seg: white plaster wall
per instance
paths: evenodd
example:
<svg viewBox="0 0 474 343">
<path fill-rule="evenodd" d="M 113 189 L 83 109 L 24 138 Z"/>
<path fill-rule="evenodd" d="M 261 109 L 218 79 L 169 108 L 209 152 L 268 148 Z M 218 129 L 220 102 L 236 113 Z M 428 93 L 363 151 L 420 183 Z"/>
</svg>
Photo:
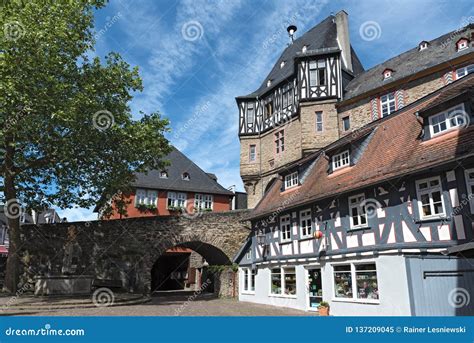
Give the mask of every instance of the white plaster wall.
<svg viewBox="0 0 474 343">
<path fill-rule="evenodd" d="M 321 268 L 322 272 L 323 299 L 330 303 L 331 315 L 338 316 L 404 316 L 411 315 L 405 260 L 403 256 L 381 256 L 376 258 L 356 259 L 355 258 L 338 260 L 337 263 L 346 262 L 359 262 L 376 261 L 380 298 L 378 304 L 359 303 L 343 300 L 334 299 L 334 290 L 332 262 L 323 264 L 296 264 L 297 290 L 296 298 L 270 295 L 270 271 L 272 267 L 268 265 L 260 266 L 256 277 L 256 289 L 255 294 L 245 294 L 240 291 L 239 300 L 276 306 L 307 310 L 307 289 L 306 268 Z M 241 283 L 239 289 L 243 291 L 243 277 L 238 277 Z M 295 264 L 283 264 L 279 266 L 290 266 Z"/>
</svg>

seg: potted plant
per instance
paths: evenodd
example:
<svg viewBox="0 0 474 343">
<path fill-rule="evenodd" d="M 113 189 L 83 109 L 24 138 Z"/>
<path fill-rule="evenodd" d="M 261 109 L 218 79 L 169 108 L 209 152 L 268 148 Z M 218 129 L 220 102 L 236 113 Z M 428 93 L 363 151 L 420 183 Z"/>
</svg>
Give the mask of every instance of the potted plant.
<svg viewBox="0 0 474 343">
<path fill-rule="evenodd" d="M 329 303 L 325 301 L 321 301 L 318 307 L 318 311 L 320 316 L 329 316 Z"/>
</svg>

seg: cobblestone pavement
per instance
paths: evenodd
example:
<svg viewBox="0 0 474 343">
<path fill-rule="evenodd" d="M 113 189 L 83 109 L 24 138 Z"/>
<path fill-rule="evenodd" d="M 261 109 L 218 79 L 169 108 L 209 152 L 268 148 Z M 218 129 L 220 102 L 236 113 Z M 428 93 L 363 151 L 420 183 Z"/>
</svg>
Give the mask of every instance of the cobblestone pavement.
<svg viewBox="0 0 474 343">
<path fill-rule="evenodd" d="M 188 296 L 175 295 L 171 296 L 161 296 L 154 296 L 150 302 L 144 304 L 125 306 L 104 307 L 98 308 L 82 308 L 47 310 L 43 311 L 35 310 L 8 311 L 3 313 L 3 315 L 21 315 L 44 316 L 307 316 L 315 314 L 297 310 L 277 307 L 246 302 L 240 302 L 234 299 L 220 299 L 210 295 L 202 295 L 196 298 Z"/>
</svg>

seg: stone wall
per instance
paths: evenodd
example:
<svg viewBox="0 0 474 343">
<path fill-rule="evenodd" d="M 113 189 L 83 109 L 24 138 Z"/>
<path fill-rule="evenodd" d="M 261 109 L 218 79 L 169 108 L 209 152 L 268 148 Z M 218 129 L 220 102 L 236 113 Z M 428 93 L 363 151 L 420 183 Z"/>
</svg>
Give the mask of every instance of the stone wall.
<svg viewBox="0 0 474 343">
<path fill-rule="evenodd" d="M 23 229 L 20 256 L 22 264 L 21 283 L 33 281 L 38 276 L 75 275 L 91 275 L 97 279 L 108 280 L 112 283 L 120 282 L 122 290 L 133 292 L 148 293 L 151 285 L 151 270 L 157 258 L 169 248 L 179 246 L 190 248 L 205 258 L 210 265 L 230 264 L 249 234 L 248 224 L 244 221 L 247 211 L 232 211 L 217 213 L 204 213 L 194 218 L 187 218 L 183 216 L 134 218 L 115 220 L 37 225 L 24 225 Z"/>
</svg>

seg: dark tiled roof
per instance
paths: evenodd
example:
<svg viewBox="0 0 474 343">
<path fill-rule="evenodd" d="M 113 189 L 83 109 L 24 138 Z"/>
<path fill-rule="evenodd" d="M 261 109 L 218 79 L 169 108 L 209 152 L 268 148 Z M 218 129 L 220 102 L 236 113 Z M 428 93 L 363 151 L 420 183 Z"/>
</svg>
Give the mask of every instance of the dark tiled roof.
<svg viewBox="0 0 474 343">
<path fill-rule="evenodd" d="M 472 23 L 460 30 L 448 33 L 431 41 L 426 49 L 419 51 L 418 46 L 386 61 L 370 69 L 363 72 L 355 78 L 351 80 L 345 89 L 344 100 L 350 99 L 374 89 L 385 86 L 389 87 L 390 83 L 413 75 L 421 71 L 429 68 L 449 61 L 457 57 L 474 52 L 474 48 L 471 43 L 469 48 L 458 52 L 456 49 L 456 42 L 462 37 L 471 38 L 474 26 Z M 383 71 L 386 69 L 393 69 L 392 77 L 388 80 L 383 81 Z"/>
<path fill-rule="evenodd" d="M 194 192 L 200 192 L 214 194 L 233 195 L 233 192 L 226 189 L 213 179 L 216 175 L 206 173 L 193 162 L 177 149 L 173 148 L 172 152 L 164 158 L 171 163 L 166 169 L 169 178 L 160 178 L 160 170 L 152 170 L 146 173 L 136 173 L 136 180 L 132 185 L 136 187 L 156 189 L 171 190 Z M 189 181 L 183 180 L 182 176 L 186 172 L 190 177 Z"/>
<path fill-rule="evenodd" d="M 474 154 L 474 125 L 425 141 L 419 139 L 422 127 L 415 114 L 434 103 L 447 94 L 459 94 L 474 88 L 474 73 L 461 79 L 423 98 L 390 116 L 369 124 L 362 130 L 373 129 L 373 134 L 370 141 L 358 162 L 353 166 L 329 175 L 327 171 L 329 161 L 325 158 L 317 158 L 315 165 L 305 181 L 300 187 L 288 192 L 280 192 L 282 180 L 276 180 L 274 184 L 252 212 L 249 218 L 257 218 L 289 208 L 370 186 L 409 173 L 413 173 L 463 157 Z M 347 143 L 347 136 L 335 142 L 331 147 Z"/>
<path fill-rule="evenodd" d="M 241 98 L 252 98 L 263 95 L 283 81 L 293 76 L 295 70 L 294 59 L 298 56 L 304 56 L 301 53 L 303 46 L 307 46 L 307 51 L 305 55 L 315 54 L 328 52 L 339 51 L 339 47 L 336 39 L 337 35 L 337 30 L 333 14 L 328 17 L 298 38 L 284 50 L 268 75 L 257 90 Z M 358 74 L 364 70 L 360 61 L 351 46 L 354 74 Z M 267 87 L 267 80 L 272 80 L 272 87 Z M 280 66 L 282 61 L 286 62 L 282 68 Z"/>
</svg>

